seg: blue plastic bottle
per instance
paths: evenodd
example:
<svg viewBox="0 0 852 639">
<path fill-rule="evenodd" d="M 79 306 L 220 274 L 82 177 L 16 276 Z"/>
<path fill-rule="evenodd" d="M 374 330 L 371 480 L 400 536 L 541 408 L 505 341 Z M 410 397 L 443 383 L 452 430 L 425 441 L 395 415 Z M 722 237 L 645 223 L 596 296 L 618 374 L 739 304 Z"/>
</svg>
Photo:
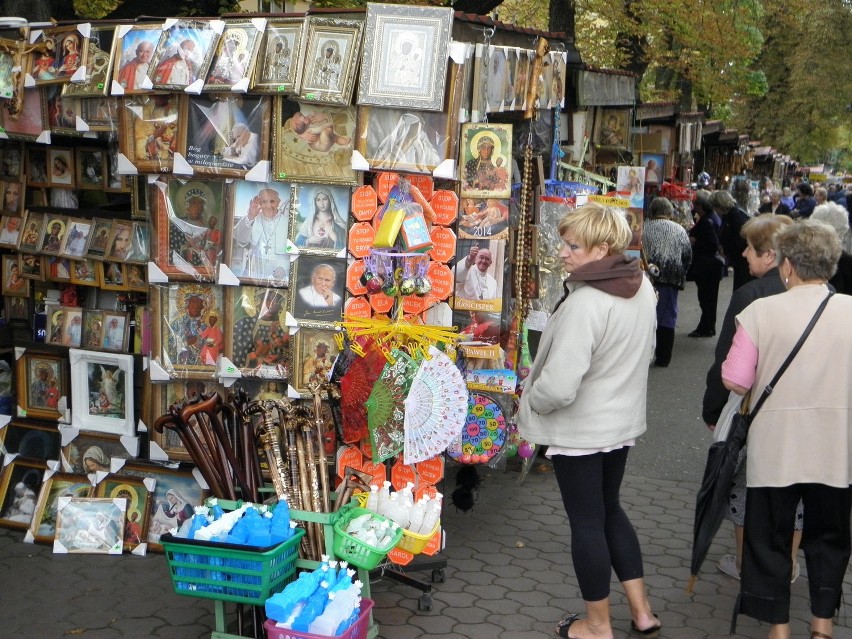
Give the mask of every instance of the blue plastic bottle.
<svg viewBox="0 0 852 639">
<path fill-rule="evenodd" d="M 286 586 L 282 592 L 274 594 L 265 602 L 265 610 L 267 617 L 281 623 L 287 620 L 298 603 L 307 600 L 316 590 L 326 573 L 319 568 L 313 572 L 301 572 L 297 579 Z"/>
<path fill-rule="evenodd" d="M 307 632 L 310 625 L 323 611 L 328 600 L 328 594 L 326 588 L 321 586 L 310 596 L 301 612 L 292 625 L 292 630 L 300 632 Z"/>
</svg>

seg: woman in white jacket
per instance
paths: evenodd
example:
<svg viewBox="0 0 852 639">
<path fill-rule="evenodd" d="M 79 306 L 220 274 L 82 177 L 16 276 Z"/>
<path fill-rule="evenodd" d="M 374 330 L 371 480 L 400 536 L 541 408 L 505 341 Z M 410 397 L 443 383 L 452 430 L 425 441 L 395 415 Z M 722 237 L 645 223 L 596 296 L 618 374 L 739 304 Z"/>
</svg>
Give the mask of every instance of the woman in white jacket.
<svg viewBox="0 0 852 639">
<path fill-rule="evenodd" d="M 573 562 L 587 617 L 571 614 L 558 623 L 558 635 L 574 639 L 594 637 L 613 638 L 609 602 L 611 570 L 615 570 L 629 601 L 633 632 L 647 636 L 658 634 L 660 625 L 646 596 L 641 552 L 635 531 L 620 504 L 619 493 L 629 448 L 646 429 L 646 395 L 648 368 L 653 351 L 655 327 L 655 298 L 653 288 L 640 269 L 639 260 L 623 254 L 631 238 L 631 228 L 622 212 L 592 203 L 568 214 L 558 225 L 564 244 L 559 254 L 568 275 L 565 281 L 566 293 L 548 322 L 523 391 L 518 424 L 521 435 L 533 443 L 547 445 L 570 525 Z"/>
</svg>

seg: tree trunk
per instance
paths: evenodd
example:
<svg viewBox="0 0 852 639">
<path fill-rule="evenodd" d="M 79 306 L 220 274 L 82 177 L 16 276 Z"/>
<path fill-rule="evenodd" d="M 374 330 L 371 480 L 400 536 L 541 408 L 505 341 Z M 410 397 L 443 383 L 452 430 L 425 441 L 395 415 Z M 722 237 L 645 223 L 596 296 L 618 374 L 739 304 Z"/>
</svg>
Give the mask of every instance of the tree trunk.
<svg viewBox="0 0 852 639">
<path fill-rule="evenodd" d="M 575 0 L 550 0 L 549 7 L 549 30 L 552 32 L 561 32 L 565 33 L 565 41 L 572 44 L 575 42 Z"/>
</svg>

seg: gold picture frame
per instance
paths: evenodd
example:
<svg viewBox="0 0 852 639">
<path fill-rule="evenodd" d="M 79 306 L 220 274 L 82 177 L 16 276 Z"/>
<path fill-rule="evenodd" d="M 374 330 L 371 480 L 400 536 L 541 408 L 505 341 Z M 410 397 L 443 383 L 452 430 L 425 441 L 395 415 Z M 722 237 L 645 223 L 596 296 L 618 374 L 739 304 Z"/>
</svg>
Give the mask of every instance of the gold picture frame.
<svg viewBox="0 0 852 639">
<path fill-rule="evenodd" d="M 304 70 L 298 94 L 301 101 L 337 105 L 351 105 L 355 79 L 358 69 L 364 25 L 364 21 L 312 16 L 307 19 Z"/>
</svg>

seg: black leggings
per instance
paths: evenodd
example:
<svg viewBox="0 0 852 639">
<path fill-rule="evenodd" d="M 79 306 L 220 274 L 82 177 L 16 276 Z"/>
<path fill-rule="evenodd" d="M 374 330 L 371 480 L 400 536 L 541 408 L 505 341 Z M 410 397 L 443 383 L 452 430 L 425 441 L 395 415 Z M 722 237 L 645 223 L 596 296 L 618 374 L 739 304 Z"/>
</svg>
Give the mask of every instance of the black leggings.
<svg viewBox="0 0 852 639">
<path fill-rule="evenodd" d="M 610 452 L 579 456 L 555 455 L 552 459 L 555 473 L 571 529 L 571 553 L 583 601 L 597 601 L 605 599 L 610 595 L 611 572 L 613 568 L 620 582 L 644 577 L 642 558 L 637 536 L 629 519 L 620 504 L 619 494 L 629 449 L 624 447 Z"/>
</svg>

